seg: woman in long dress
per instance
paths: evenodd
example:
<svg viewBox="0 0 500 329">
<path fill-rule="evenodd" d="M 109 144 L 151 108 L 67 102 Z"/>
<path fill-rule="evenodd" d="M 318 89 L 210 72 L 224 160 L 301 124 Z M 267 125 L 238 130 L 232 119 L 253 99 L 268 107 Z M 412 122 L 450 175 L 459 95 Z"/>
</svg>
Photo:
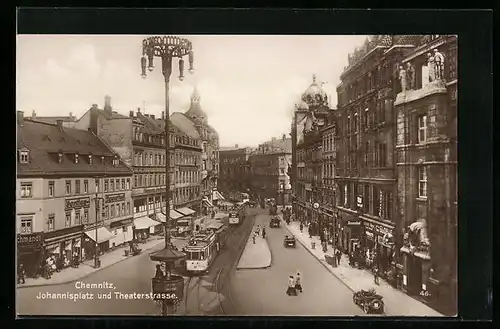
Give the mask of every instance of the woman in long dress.
<svg viewBox="0 0 500 329">
<path fill-rule="evenodd" d="M 288 279 L 288 285 L 287 292 L 286 290 L 287 295 L 292 296 L 297 296 L 297 292 L 295 288 L 295 280 L 293 276 L 294 275 L 290 275 Z"/>
</svg>

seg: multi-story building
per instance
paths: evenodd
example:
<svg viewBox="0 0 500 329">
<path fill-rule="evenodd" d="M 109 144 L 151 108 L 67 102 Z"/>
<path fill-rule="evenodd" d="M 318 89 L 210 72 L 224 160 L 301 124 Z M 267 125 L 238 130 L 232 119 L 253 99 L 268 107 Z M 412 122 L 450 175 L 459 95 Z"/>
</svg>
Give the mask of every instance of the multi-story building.
<svg viewBox="0 0 500 329">
<path fill-rule="evenodd" d="M 329 230 L 329 239 L 332 244 L 338 245 L 338 231 L 340 228 L 336 221 L 335 210 L 335 198 L 336 194 L 335 177 L 335 164 L 336 158 L 335 137 L 336 133 L 335 126 L 335 113 L 330 113 L 323 128 L 321 129 L 320 134 L 322 138 L 322 176 L 322 209 L 326 219 L 327 226 Z"/>
<path fill-rule="evenodd" d="M 330 132 L 334 125 L 332 121 L 334 111 L 330 109 L 327 94 L 316 81 L 317 77 L 313 76 L 313 82 L 303 94 L 297 106 L 292 129 L 293 146 L 292 150 L 293 166 L 292 170 L 293 184 L 293 210 L 298 220 L 312 224 L 313 234 L 322 234 L 323 229 L 332 227 L 334 225 L 332 208 L 327 205 L 331 202 L 323 187 L 323 171 L 324 163 L 323 144 L 323 132 Z M 332 151 L 328 150 L 330 155 Z"/>
<path fill-rule="evenodd" d="M 248 147 L 240 148 L 237 143 L 234 147 L 221 147 L 219 151 L 219 171 L 220 171 L 218 183 L 218 188 L 222 193 L 239 192 L 246 192 L 250 189 L 251 183 L 251 169 L 249 161 L 249 157 L 252 150 Z"/>
<path fill-rule="evenodd" d="M 274 198 L 279 205 L 287 205 L 291 204 L 291 189 L 289 173 L 288 169 L 292 161 L 291 139 L 283 135 L 281 139 L 273 138 L 272 140 L 259 145 L 257 149 L 252 152 L 249 156 L 249 162 L 251 170 L 251 180 L 250 193 L 257 195 L 261 198 Z"/>
<path fill-rule="evenodd" d="M 217 190 L 218 183 L 219 167 L 219 137 L 217 131 L 208 124 L 208 119 L 207 115 L 203 110 L 201 106 L 201 97 L 195 85 L 194 91 L 191 96 L 191 100 L 190 107 L 184 115 L 191 120 L 202 141 L 201 170 L 201 192 L 203 199 L 204 212 L 208 212 L 211 207 L 224 197 Z"/>
<path fill-rule="evenodd" d="M 397 82 L 396 70 L 403 59 L 411 50 L 417 37 L 413 36 L 370 36 L 361 48 L 355 50 L 348 58 L 349 65 L 341 75 L 341 83 L 338 87 L 337 134 L 336 140 L 337 154 L 336 178 L 337 202 L 342 230 L 341 244 L 348 252 L 358 247 L 371 253 L 376 252 L 378 256 L 378 265 L 382 275 L 390 270 L 395 271 L 395 262 L 396 250 L 394 237 L 398 234 L 395 202 L 396 198 L 396 160 L 394 156 L 396 135 L 395 114 L 393 107 L 394 95 L 393 90 Z"/>
<path fill-rule="evenodd" d="M 419 37 L 411 51 L 402 61 L 399 74 L 404 80 L 396 88 L 395 113 L 397 119 L 395 156 L 397 181 L 397 207 L 402 228 L 406 236 L 399 231 L 401 256 L 399 260 L 403 278 L 402 288 L 409 293 L 420 297 L 445 313 L 456 314 L 457 304 L 457 157 L 457 36 L 434 35 Z"/>
<path fill-rule="evenodd" d="M 38 272 L 44 256 L 53 255 L 70 259 L 75 252 L 81 257 L 93 256 L 97 244 L 101 252 L 132 239 L 132 205 L 131 188 L 132 172 L 114 151 L 92 132 L 64 127 L 62 119 L 53 124 L 47 123 L 24 117 L 23 112 L 17 111 L 18 145 L 16 203 L 16 214 L 19 262 L 23 263 L 28 273 L 32 275 Z"/>
</svg>

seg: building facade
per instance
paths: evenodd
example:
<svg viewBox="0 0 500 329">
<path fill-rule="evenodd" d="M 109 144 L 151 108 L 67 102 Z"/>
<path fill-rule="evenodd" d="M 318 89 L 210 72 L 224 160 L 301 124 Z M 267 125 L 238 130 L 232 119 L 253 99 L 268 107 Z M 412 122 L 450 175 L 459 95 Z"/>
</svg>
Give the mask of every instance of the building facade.
<svg viewBox="0 0 500 329">
<path fill-rule="evenodd" d="M 415 295 L 447 314 L 457 314 L 457 208 L 458 204 L 457 151 L 457 36 L 421 36 L 412 51 L 403 59 L 399 74 L 402 78 L 396 90 L 397 96 L 394 104 L 397 123 L 397 134 L 395 151 L 396 161 L 398 214 L 401 225 L 400 265 L 403 277 L 402 289 L 410 294 Z"/>
<path fill-rule="evenodd" d="M 293 202 L 292 209 L 299 221 L 311 224 L 312 235 L 320 235 L 322 239 L 327 239 L 326 233 L 331 232 L 334 225 L 334 213 L 332 207 L 328 205 L 331 201 L 330 196 L 332 191 L 326 188 L 323 177 L 323 171 L 325 164 L 324 147 L 328 147 L 327 157 L 331 156 L 330 144 L 325 145 L 324 138 L 329 135 L 334 126 L 334 111 L 330 109 L 328 96 L 316 81 L 316 76 L 313 76 L 313 82 L 302 95 L 296 108 L 292 130 L 293 147 L 292 151 L 293 165 L 292 169 L 293 193 Z"/>
<path fill-rule="evenodd" d="M 17 117 L 18 139 L 18 155 L 16 201 L 16 217 L 18 237 L 18 261 L 24 265 L 29 275 L 41 274 L 40 269 L 46 257 L 51 256 L 65 258 L 70 262 L 74 254 L 83 259 L 94 256 L 97 244 L 101 253 L 132 239 L 132 219 L 133 215 L 131 189 L 132 172 L 115 153 L 96 135 L 91 132 L 64 127 L 62 119 L 53 124 L 40 122 L 35 119 L 24 118 L 23 112 L 18 111 Z"/>
<path fill-rule="evenodd" d="M 219 175 L 218 188 L 222 193 L 241 192 L 248 192 L 251 186 L 251 169 L 249 161 L 249 157 L 252 150 L 247 147 L 243 148 L 239 148 L 237 144 L 233 147 L 221 147 L 219 151 Z"/>
<path fill-rule="evenodd" d="M 204 212 L 209 212 L 213 205 L 217 204 L 218 200 L 222 199 L 222 195 L 218 191 L 219 163 L 219 137 L 217 132 L 213 127 L 209 125 L 207 115 L 201 106 L 201 97 L 195 85 L 191 98 L 190 108 L 184 115 L 191 120 L 202 141 L 201 170 L 201 191 L 203 202 Z"/>
<path fill-rule="evenodd" d="M 280 138 L 274 138 L 270 141 L 260 144 L 257 149 L 250 154 L 248 160 L 251 170 L 251 184 L 249 188 L 252 195 L 256 195 L 262 198 L 274 198 L 278 205 L 286 206 L 291 204 L 291 188 L 289 172 L 289 168 L 292 162 L 292 150 L 291 139 L 284 135 Z"/>
</svg>

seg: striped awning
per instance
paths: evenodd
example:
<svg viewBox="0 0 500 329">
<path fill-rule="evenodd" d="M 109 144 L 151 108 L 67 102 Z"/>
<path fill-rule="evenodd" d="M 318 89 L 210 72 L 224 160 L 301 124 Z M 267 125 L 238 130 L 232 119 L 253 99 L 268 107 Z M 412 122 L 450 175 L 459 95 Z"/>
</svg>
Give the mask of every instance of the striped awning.
<svg viewBox="0 0 500 329">
<path fill-rule="evenodd" d="M 210 208 L 213 208 L 214 207 L 212 203 L 206 198 L 203 198 L 203 202 Z"/>
<path fill-rule="evenodd" d="M 225 200 L 225 199 L 221 194 L 221 193 L 217 191 L 213 191 L 212 199 L 215 200 Z"/>
</svg>

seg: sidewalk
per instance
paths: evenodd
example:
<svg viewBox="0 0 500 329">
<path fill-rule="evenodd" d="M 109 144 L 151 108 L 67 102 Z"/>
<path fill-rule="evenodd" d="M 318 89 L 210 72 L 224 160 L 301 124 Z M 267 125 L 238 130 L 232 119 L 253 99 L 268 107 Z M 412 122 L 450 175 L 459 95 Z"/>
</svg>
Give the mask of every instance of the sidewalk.
<svg viewBox="0 0 500 329">
<path fill-rule="evenodd" d="M 64 269 L 60 272 L 54 272 L 49 280 L 42 277 L 34 278 L 26 278 L 26 284 L 17 284 L 17 288 L 33 287 L 38 286 L 46 286 L 63 284 L 72 282 L 73 281 L 81 279 L 91 274 L 134 256 L 125 256 L 124 251 L 129 248 L 127 245 L 101 255 L 99 258 L 101 262 L 101 267 L 97 268 L 94 267 L 94 259 L 88 260 L 81 263 L 78 268 L 69 267 Z M 164 243 L 164 236 L 156 236 L 151 238 L 145 243 L 140 243 L 138 248 L 141 248 L 143 253 L 153 248 L 159 244 Z M 172 242 L 177 246 L 176 239 L 172 239 Z"/>
<path fill-rule="evenodd" d="M 424 304 L 399 290 L 395 289 L 382 279 L 379 279 L 379 285 L 375 285 L 373 274 L 367 270 L 352 268 L 348 263 L 348 257 L 343 255 L 339 265 L 333 268 L 325 259 L 325 253 L 323 253 L 321 243 L 317 235 L 310 238 L 306 228 L 301 234 L 298 222 L 292 222 L 289 226 L 283 221 L 284 225 L 290 233 L 294 235 L 298 241 L 334 275 L 353 291 L 357 291 L 361 289 L 367 290 L 373 287 L 378 293 L 384 297 L 385 309 L 385 314 L 393 316 L 443 316 L 442 314 Z M 327 255 L 333 255 L 333 247 L 328 245 Z M 315 242 L 316 248 L 312 249 L 311 242 Z"/>
<path fill-rule="evenodd" d="M 255 237 L 255 245 L 253 242 L 253 234 L 258 224 L 253 227 L 244 249 L 243 253 L 239 261 L 237 266 L 237 270 L 244 269 L 262 269 L 267 268 L 271 266 L 272 258 L 270 249 L 267 240 L 260 235 Z"/>
</svg>

